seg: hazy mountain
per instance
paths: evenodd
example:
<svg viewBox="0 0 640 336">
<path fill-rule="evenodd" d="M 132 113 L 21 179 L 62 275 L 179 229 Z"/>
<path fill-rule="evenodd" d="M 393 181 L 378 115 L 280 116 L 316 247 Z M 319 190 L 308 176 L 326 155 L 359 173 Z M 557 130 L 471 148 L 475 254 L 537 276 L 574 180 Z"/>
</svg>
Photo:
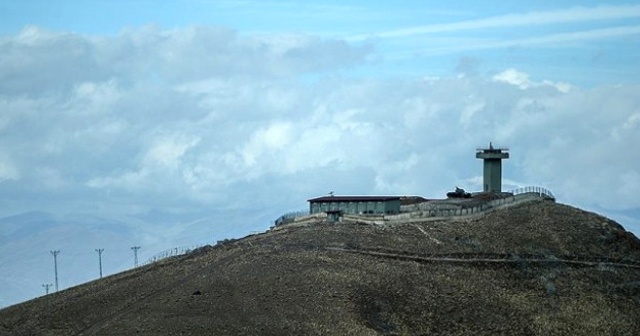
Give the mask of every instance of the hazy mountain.
<svg viewBox="0 0 640 336">
<path fill-rule="evenodd" d="M 190 248 L 207 244 L 212 244 L 221 239 L 243 236 L 251 232 L 253 228 L 268 229 L 269 223 L 262 213 L 246 215 L 248 225 L 240 225 L 230 228 L 221 227 L 215 224 L 230 219 L 220 218 L 210 213 L 184 214 L 177 215 L 161 211 L 153 211 L 148 213 L 132 216 L 99 216 L 87 214 L 71 214 L 62 216 L 44 212 L 29 212 L 0 219 L 0 308 L 46 294 L 43 284 L 51 284 L 50 291 L 54 290 L 55 281 L 53 256 L 50 251 L 59 250 L 58 258 L 59 290 L 99 278 L 99 261 L 96 249 L 104 249 L 102 256 L 103 276 L 123 271 L 134 266 L 134 255 L 131 247 L 140 246 L 138 258 L 141 265 L 150 259 L 169 250 Z"/>
</svg>

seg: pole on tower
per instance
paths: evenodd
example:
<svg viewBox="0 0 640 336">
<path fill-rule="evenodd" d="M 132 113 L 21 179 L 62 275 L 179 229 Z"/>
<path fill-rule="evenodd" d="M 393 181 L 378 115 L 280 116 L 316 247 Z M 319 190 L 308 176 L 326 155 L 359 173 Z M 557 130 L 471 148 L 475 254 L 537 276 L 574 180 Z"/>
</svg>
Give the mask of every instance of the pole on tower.
<svg viewBox="0 0 640 336">
<path fill-rule="evenodd" d="M 54 250 L 49 252 L 53 255 L 54 260 L 54 264 L 55 282 L 55 287 L 56 293 L 59 289 L 58 282 L 58 275 L 57 260 L 57 256 L 60 252 L 60 250 Z"/>
<path fill-rule="evenodd" d="M 53 285 L 51 284 L 43 284 L 41 285 L 45 288 L 46 294 L 49 294 L 49 288 Z"/>
<path fill-rule="evenodd" d="M 134 265 L 137 269 L 138 265 L 138 251 L 140 248 L 140 246 L 134 246 L 130 248 L 133 250 L 134 254 Z"/>
<path fill-rule="evenodd" d="M 102 270 L 102 253 L 104 250 L 104 248 L 100 249 L 96 249 L 94 250 L 98 253 L 99 261 L 99 275 L 101 279 L 103 275 Z"/>
</svg>

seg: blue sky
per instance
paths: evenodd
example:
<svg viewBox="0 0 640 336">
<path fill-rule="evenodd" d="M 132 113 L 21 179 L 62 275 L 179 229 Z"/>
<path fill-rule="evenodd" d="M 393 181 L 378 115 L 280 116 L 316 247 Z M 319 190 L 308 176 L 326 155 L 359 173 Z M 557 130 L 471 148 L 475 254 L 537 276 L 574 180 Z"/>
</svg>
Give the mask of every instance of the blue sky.
<svg viewBox="0 0 640 336">
<path fill-rule="evenodd" d="M 640 7 L 632 1 L 447 1 L 193 1 L 3 1 L 0 11 L 0 256 L 20 251 L 19 258 L 0 258 L 0 273 L 20 276 L 0 278 L 0 287 L 14 289 L 0 294 L 0 306 L 41 294 L 41 282 L 49 280 L 50 250 L 62 250 L 60 262 L 65 263 L 64 288 L 93 278 L 94 248 L 104 248 L 106 275 L 131 266 L 129 246 L 140 245 L 141 261 L 169 248 L 205 244 L 266 229 L 282 213 L 307 208 L 306 199 L 328 193 L 414 195 L 438 198 L 458 185 L 470 191 L 481 190 L 482 163 L 475 159 L 475 147 L 492 143 L 511 148 L 511 158 L 504 162 L 504 190 L 534 185 L 550 188 L 558 201 L 612 217 L 638 236 L 640 229 L 640 157 L 635 147 L 640 141 Z M 26 278 L 33 286 L 19 286 Z"/>
<path fill-rule="evenodd" d="M 283 33 L 308 34 L 373 44 L 376 49 L 375 58 L 384 60 L 358 70 L 371 75 L 422 75 L 425 71 L 440 76 L 455 68 L 454 56 L 464 55 L 477 58 L 484 71 L 498 71 L 503 67 L 516 66 L 525 71 L 541 71 L 540 64 L 548 65 L 539 75 L 559 80 L 571 77 L 586 85 L 595 85 L 598 81 L 633 82 L 634 77 L 627 67 L 639 56 L 637 37 L 640 30 L 640 6 L 631 1 L 562 1 L 520 1 L 508 4 L 498 1 L 456 1 L 450 3 L 415 1 L 326 1 L 318 2 L 272 1 L 102 1 L 98 2 L 72 1 L 14 1 L 3 3 L 0 8 L 3 18 L 0 31 L 6 34 L 16 34 L 28 25 L 36 25 L 47 29 L 85 34 L 116 35 L 125 30 L 151 25 L 172 29 L 195 25 L 228 27 L 241 34 L 278 34 Z"/>
</svg>

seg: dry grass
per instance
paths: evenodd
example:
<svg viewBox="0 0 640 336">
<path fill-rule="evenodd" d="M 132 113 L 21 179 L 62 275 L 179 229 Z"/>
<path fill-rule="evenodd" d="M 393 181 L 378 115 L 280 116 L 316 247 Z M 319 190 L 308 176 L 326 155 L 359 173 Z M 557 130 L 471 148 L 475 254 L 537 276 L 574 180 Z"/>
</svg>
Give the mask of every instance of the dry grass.
<svg viewBox="0 0 640 336">
<path fill-rule="evenodd" d="M 168 335 L 191 334 L 242 335 L 413 335 L 422 334 L 457 335 L 640 335 L 640 269 L 610 266 L 588 267 L 557 263 L 542 264 L 522 261 L 505 263 L 469 263 L 423 262 L 328 250 L 327 246 L 354 249 L 394 251 L 402 255 L 422 255 L 456 253 L 491 253 L 563 255 L 573 254 L 601 258 L 623 258 L 640 260 L 640 244 L 618 225 L 597 215 L 554 203 L 540 203 L 515 207 L 473 220 L 457 220 L 385 227 L 319 224 L 306 227 L 287 228 L 204 249 L 18 305 L 0 311 L 0 335 Z"/>
</svg>

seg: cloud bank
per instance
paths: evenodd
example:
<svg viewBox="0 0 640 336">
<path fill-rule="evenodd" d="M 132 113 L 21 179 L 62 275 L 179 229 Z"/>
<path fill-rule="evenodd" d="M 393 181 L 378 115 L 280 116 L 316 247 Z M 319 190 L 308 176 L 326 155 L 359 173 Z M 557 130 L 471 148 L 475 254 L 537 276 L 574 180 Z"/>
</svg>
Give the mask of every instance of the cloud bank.
<svg viewBox="0 0 640 336">
<path fill-rule="evenodd" d="M 304 199 L 333 190 L 338 193 L 419 194 L 436 198 L 455 185 L 467 183 L 469 189 L 479 188 L 473 177 L 480 176 L 480 163 L 473 158 L 474 148 L 490 141 L 512 147 L 512 159 L 504 163 L 506 177 L 522 185 L 541 184 L 554 191 L 561 201 L 616 210 L 639 208 L 640 160 L 628 146 L 640 142 L 640 98 L 638 86 L 606 86 L 584 89 L 565 83 L 555 83 L 509 68 L 498 74 L 428 79 L 359 78 L 349 75 L 349 70 L 365 62 L 373 49 L 348 43 L 299 35 L 241 36 L 225 28 L 193 27 L 171 30 L 150 27 L 128 30 L 114 37 L 86 36 L 27 27 L 20 34 L 0 40 L 0 129 L 3 139 L 0 145 L 0 188 L 7 203 L 26 208 L 45 206 L 63 210 L 104 209 L 111 211 L 146 211 L 155 207 L 185 211 L 202 208 L 277 207 L 304 206 Z"/>
</svg>

